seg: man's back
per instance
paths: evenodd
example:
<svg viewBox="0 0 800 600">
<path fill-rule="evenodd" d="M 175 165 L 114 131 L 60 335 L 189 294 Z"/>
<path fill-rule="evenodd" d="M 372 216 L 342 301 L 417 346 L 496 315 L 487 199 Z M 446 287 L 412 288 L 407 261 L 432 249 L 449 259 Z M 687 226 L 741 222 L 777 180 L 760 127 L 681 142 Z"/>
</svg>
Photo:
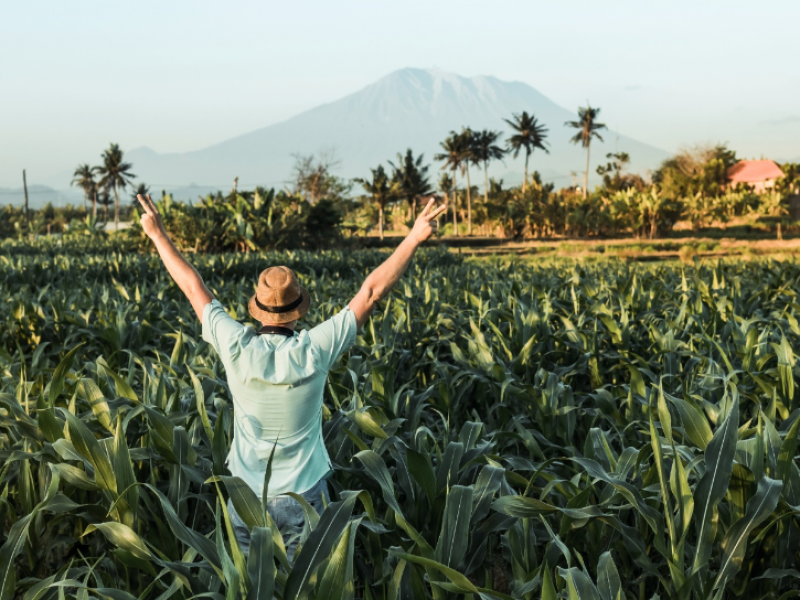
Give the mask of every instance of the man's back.
<svg viewBox="0 0 800 600">
<path fill-rule="evenodd" d="M 223 363 L 234 404 L 234 435 L 228 459 L 228 466 L 232 474 L 241 478 L 255 491 L 261 490 L 270 453 L 275 449 L 269 491 L 271 496 L 287 492 L 301 493 L 309 489 L 330 471 L 331 464 L 322 439 L 321 420 L 323 391 L 328 372 L 340 354 L 354 343 L 356 335 L 356 317 L 348 307 L 313 329 L 288 336 L 275 333 L 260 335 L 253 328 L 242 325 L 230 317 L 219 302 L 213 301 L 205 307 L 203 315 L 203 338 L 215 348 Z"/>
</svg>

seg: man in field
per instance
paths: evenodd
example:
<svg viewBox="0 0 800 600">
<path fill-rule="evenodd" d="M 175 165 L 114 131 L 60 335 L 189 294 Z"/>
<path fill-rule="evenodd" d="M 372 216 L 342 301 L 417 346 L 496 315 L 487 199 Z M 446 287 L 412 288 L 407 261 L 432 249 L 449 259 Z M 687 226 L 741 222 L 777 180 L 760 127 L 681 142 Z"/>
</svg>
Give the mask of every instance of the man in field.
<svg viewBox="0 0 800 600">
<path fill-rule="evenodd" d="M 322 438 L 322 395 L 327 375 L 337 358 L 355 342 L 357 330 L 367 321 L 377 302 L 386 296 L 403 274 L 419 246 L 431 236 L 437 224 L 436 218 L 447 206 L 434 207 L 435 199 L 431 198 L 410 233 L 389 258 L 369 275 L 354 298 L 334 317 L 307 331 L 295 332 L 296 323 L 308 310 L 312 299 L 289 268 L 281 266 L 267 268 L 259 276 L 256 292 L 249 302 L 249 313 L 263 325 L 258 331 L 231 318 L 207 288 L 197 272 L 180 253 L 167 235 L 156 207 L 150 198 L 138 195 L 143 210 L 141 226 L 153 242 L 169 273 L 190 301 L 202 325 L 203 338 L 212 345 L 223 363 L 234 404 L 234 433 L 227 463 L 231 474 L 242 478 L 260 497 L 269 456 L 275 448 L 269 490 L 268 509 L 281 532 L 297 533 L 304 523 L 304 514 L 299 503 L 285 493 L 294 492 L 302 495 L 319 514 L 329 500 L 326 478 L 331 474 L 331 463 Z M 250 533 L 229 501 L 229 507 L 237 539 L 245 552 L 249 549 Z M 286 549 L 291 561 L 298 541 L 295 535 Z"/>
</svg>

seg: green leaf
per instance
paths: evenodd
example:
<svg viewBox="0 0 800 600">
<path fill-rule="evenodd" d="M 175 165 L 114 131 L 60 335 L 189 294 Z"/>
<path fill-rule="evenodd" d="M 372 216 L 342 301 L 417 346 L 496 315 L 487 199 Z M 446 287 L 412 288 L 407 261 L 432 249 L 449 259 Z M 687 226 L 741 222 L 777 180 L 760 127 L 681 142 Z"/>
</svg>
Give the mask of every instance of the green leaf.
<svg viewBox="0 0 800 600">
<path fill-rule="evenodd" d="M 272 600 L 277 572 L 273 557 L 274 549 L 271 531 L 268 527 L 256 526 L 251 530 L 249 553 L 247 559 L 247 571 L 250 584 L 247 600 Z"/>
<path fill-rule="evenodd" d="M 706 418 L 694 405 L 677 397 L 667 396 L 670 401 L 677 409 L 686 435 L 693 444 L 705 451 L 708 444 L 711 441 L 713 434 Z"/>
<path fill-rule="evenodd" d="M 145 484 L 156 496 L 160 503 L 170 529 L 176 538 L 205 558 L 211 565 L 217 569 L 221 576 L 222 563 L 220 557 L 214 544 L 209 539 L 197 532 L 187 527 L 178 517 L 169 501 L 158 489 L 151 485 Z"/>
<path fill-rule="evenodd" d="M 195 395 L 195 404 L 203 426 L 209 441 L 213 443 L 214 435 L 206 409 L 205 404 L 205 394 L 202 385 L 192 369 L 187 366 L 187 370 L 191 378 Z"/>
<path fill-rule="evenodd" d="M 19 554 L 28 538 L 31 522 L 38 513 L 56 496 L 60 483 L 60 479 L 57 471 L 52 470 L 52 477 L 45 496 L 41 502 L 35 506 L 30 513 L 19 518 L 11 527 L 4 543 L 0 549 L 0 600 L 12 600 L 15 596 L 16 569 L 14 563 L 15 558 Z"/>
<path fill-rule="evenodd" d="M 84 377 L 78 385 L 79 393 L 86 399 L 99 423 L 113 435 L 114 429 L 112 417 L 110 409 L 106 399 L 97 385 L 93 380 Z"/>
<path fill-rule="evenodd" d="M 617 600 L 624 598 L 621 581 L 617 568 L 609 551 L 605 551 L 600 557 L 598 564 L 597 570 L 598 590 L 603 600 Z"/>
<path fill-rule="evenodd" d="M 508 495 L 497 498 L 492 505 L 492 510 L 511 516 L 519 518 L 527 518 L 559 512 L 575 520 L 580 520 L 607 516 L 595 504 L 577 508 L 568 508 L 552 505 L 537 499 L 518 495 Z"/>
<path fill-rule="evenodd" d="M 473 491 L 471 487 L 454 485 L 447 495 L 441 530 L 435 553 L 435 559 L 449 567 L 455 568 L 459 567 L 467 550 L 469 538 L 469 528 L 472 512 Z"/>
<path fill-rule="evenodd" d="M 592 581 L 583 571 L 576 567 L 565 569 L 559 568 L 559 572 L 567 582 L 568 596 L 570 600 L 601 600 L 599 592 Z"/>
<path fill-rule="evenodd" d="M 113 522 L 90 524 L 81 536 L 83 537 L 96 530 L 100 531 L 108 540 L 118 547 L 129 552 L 136 557 L 145 560 L 151 559 L 151 554 L 143 540 L 129 527 L 121 523 Z"/>
<path fill-rule="evenodd" d="M 236 512 L 249 529 L 256 527 L 264 528 L 266 525 L 261 503 L 253 490 L 240 477 L 224 476 L 219 477 L 225 485 L 234 508 Z M 206 482 L 206 484 L 214 480 L 213 479 Z"/>
<path fill-rule="evenodd" d="M 800 431 L 800 415 L 794 420 L 781 445 L 777 462 L 777 475 L 787 489 L 791 485 L 790 482 L 791 469 L 794 464 L 794 458 L 797 452 L 798 438 L 798 431 Z"/>
<path fill-rule="evenodd" d="M 424 456 L 412 448 L 407 448 L 407 458 L 409 471 L 416 482 L 420 485 L 428 500 L 429 504 L 433 503 L 437 496 L 436 480 L 434 472 L 428 457 Z"/>
<path fill-rule="evenodd" d="M 378 454 L 371 450 L 366 450 L 358 453 L 353 457 L 362 462 L 367 471 L 370 475 L 379 485 L 383 493 L 384 501 L 398 514 L 402 516 L 403 513 L 395 496 L 394 491 L 394 485 L 390 474 L 383 460 Z"/>
<path fill-rule="evenodd" d="M 84 341 L 70 350 L 64 357 L 54 371 L 49 390 L 49 402 L 51 407 L 55 405 L 55 401 L 63 391 L 64 387 L 64 381 L 66 374 L 72 366 L 72 363 L 77 352 L 85 343 Z"/>
<path fill-rule="evenodd" d="M 705 452 L 705 461 L 706 471 L 697 486 L 694 494 L 697 538 L 697 545 L 691 573 L 696 572 L 705 565 L 712 553 L 716 527 L 716 507 L 727 491 L 732 472 L 734 455 L 738 438 L 738 429 L 739 413 L 738 400 L 734 400 L 728 415 L 716 431 Z"/>
<path fill-rule="evenodd" d="M 541 571 L 542 575 L 542 587 L 541 600 L 558 600 L 558 596 L 555 588 L 550 570 L 546 563 L 542 567 Z"/>
<path fill-rule="evenodd" d="M 102 488 L 116 495 L 117 491 L 117 484 L 115 474 L 107 453 L 101 447 L 100 443 L 83 423 L 71 413 L 65 411 L 64 414 L 66 418 L 71 441 L 76 451 L 91 464 L 95 471 L 95 482 Z"/>
<path fill-rule="evenodd" d="M 217 416 L 215 423 L 212 445 L 213 474 L 218 475 L 222 475 L 225 469 L 224 465 L 228 450 L 228 445 L 225 433 L 223 413 L 221 411 Z"/>
<path fill-rule="evenodd" d="M 714 585 L 714 589 L 724 587 L 728 580 L 738 571 L 741 566 L 747 550 L 747 541 L 750 533 L 774 511 L 777 506 L 783 486 L 782 482 L 765 477 L 759 481 L 757 492 L 748 503 L 746 514 L 730 528 L 722 542 L 723 556 L 719 572 Z"/>
<path fill-rule="evenodd" d="M 317 526 L 310 534 L 299 553 L 295 558 L 293 567 L 287 579 L 283 596 L 284 600 L 294 600 L 300 597 L 314 582 L 313 577 L 318 567 L 330 557 L 334 547 L 345 529 L 352 514 L 358 494 L 353 494 L 344 500 L 337 502 L 332 502 L 323 513 Z"/>
<path fill-rule="evenodd" d="M 360 518 L 347 526 L 336 547 L 330 557 L 323 574 L 319 581 L 318 588 L 317 600 L 352 600 L 354 596 L 354 581 L 353 577 L 354 547 L 356 535 L 356 530 L 360 522 Z"/>
<path fill-rule="evenodd" d="M 169 366 L 173 368 L 179 364 L 182 358 L 184 343 L 184 339 L 182 335 L 182 331 L 179 331 L 176 338 L 176 342 L 173 348 L 173 351 L 170 358 Z"/>
<path fill-rule="evenodd" d="M 98 365 L 102 366 L 102 371 L 106 374 L 111 377 L 114 382 L 117 395 L 134 401 L 139 402 L 138 398 L 136 394 L 129 384 L 127 380 L 111 369 L 103 358 L 101 357 L 97 359 Z"/>
</svg>

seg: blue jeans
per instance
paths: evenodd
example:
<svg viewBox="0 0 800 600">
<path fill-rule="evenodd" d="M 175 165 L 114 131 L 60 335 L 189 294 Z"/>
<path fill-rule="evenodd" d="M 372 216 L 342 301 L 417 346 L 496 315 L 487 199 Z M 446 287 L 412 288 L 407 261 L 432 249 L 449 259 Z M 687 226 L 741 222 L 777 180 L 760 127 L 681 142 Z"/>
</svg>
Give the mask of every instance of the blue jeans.
<svg viewBox="0 0 800 600">
<path fill-rule="evenodd" d="M 299 502 L 290 496 L 281 494 L 267 501 L 267 511 L 281 532 L 286 546 L 287 556 L 292 562 L 299 540 L 299 536 L 305 523 L 305 515 Z M 319 514 L 323 513 L 325 506 L 331 502 L 326 479 L 320 479 L 311 489 L 300 494 L 315 510 Z M 250 539 L 250 532 L 247 526 L 235 510 L 229 499 L 227 505 L 236 538 L 242 550 L 245 554 L 249 551 Z"/>
</svg>

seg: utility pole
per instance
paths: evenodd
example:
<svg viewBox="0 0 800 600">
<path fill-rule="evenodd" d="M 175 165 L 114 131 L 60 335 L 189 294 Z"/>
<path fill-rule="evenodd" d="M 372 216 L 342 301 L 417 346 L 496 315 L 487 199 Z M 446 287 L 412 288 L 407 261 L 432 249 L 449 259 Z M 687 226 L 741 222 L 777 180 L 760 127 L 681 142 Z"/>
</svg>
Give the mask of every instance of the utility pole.
<svg viewBox="0 0 800 600">
<path fill-rule="evenodd" d="M 29 203 L 27 186 L 26 177 L 26 171 L 27 170 L 23 169 L 23 177 L 24 199 L 24 206 L 25 216 L 26 222 L 30 223 L 29 212 Z"/>
</svg>

